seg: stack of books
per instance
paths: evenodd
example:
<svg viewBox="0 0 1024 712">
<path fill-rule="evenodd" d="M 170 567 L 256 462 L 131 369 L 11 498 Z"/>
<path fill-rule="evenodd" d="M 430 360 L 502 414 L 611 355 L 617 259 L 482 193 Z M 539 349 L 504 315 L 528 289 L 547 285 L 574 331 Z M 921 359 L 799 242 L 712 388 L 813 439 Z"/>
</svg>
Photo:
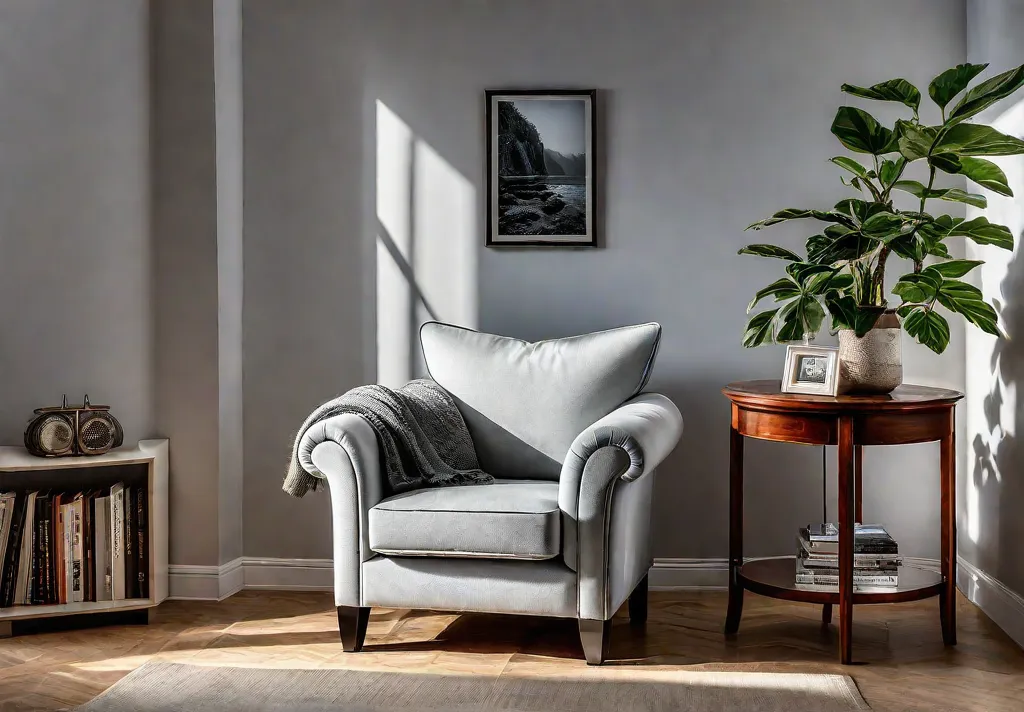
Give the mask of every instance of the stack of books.
<svg viewBox="0 0 1024 712">
<path fill-rule="evenodd" d="M 148 500 L 146 487 L 117 484 L 109 488 L 78 492 L 26 491 L 0 493 L 0 606 L 27 605 L 49 605 L 149 597 Z"/>
<path fill-rule="evenodd" d="M 854 569 L 853 580 L 854 590 L 860 592 L 886 591 L 898 587 L 898 568 L 901 563 L 897 543 L 881 525 L 866 525 L 856 524 L 855 528 L 854 547 Z M 799 531 L 795 587 L 806 590 L 838 591 L 839 577 L 838 559 L 839 545 L 839 531 L 836 523 L 810 525 Z"/>
</svg>

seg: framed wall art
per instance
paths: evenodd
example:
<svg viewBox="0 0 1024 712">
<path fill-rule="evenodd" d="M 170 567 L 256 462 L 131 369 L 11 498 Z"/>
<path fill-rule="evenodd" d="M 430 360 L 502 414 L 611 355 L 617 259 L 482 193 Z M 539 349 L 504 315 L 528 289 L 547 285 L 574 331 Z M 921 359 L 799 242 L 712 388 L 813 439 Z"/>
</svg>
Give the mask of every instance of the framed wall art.
<svg viewBox="0 0 1024 712">
<path fill-rule="evenodd" d="M 596 90 L 509 90 L 486 92 L 487 140 L 487 245 L 596 246 L 595 216 L 597 200 L 594 170 L 596 163 Z"/>
</svg>

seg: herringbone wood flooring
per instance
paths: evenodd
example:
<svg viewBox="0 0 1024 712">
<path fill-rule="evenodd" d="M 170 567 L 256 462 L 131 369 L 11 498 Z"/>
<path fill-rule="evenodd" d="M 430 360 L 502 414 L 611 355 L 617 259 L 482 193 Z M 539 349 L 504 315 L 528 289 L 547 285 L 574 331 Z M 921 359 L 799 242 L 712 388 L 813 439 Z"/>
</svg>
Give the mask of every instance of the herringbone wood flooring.
<svg viewBox="0 0 1024 712">
<path fill-rule="evenodd" d="M 0 641 L 0 710 L 56 710 L 85 702 L 149 659 L 158 659 L 199 664 L 280 667 L 334 667 L 476 675 L 585 676 L 635 679 L 681 669 L 843 673 L 851 675 L 874 710 L 960 710 L 992 712 L 1024 710 L 1024 653 L 973 605 L 959 601 L 959 646 L 945 649 L 941 641 L 936 600 L 912 604 L 858 607 L 854 616 L 854 655 L 862 664 L 844 668 L 836 663 L 836 628 L 821 629 L 819 607 L 769 600 L 748 593 L 740 633 L 731 641 L 721 634 L 727 602 L 724 593 L 652 592 L 650 619 L 644 632 L 632 630 L 622 610 L 612 630 L 611 661 L 600 668 L 587 668 L 583 661 L 575 621 L 490 615 L 458 615 L 381 609 L 372 611 L 364 652 L 349 655 L 341 651 L 332 597 L 325 593 L 244 592 L 221 602 L 167 602 L 159 608 L 149 626 L 121 626 L 23 636 Z"/>
</svg>

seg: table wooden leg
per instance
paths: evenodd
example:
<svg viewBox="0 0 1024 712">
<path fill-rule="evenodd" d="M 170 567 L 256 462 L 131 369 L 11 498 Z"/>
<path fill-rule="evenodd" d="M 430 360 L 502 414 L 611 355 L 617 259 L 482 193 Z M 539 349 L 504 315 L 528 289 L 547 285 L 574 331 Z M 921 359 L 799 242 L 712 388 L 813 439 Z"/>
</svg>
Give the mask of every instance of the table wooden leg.
<svg viewBox="0 0 1024 712">
<path fill-rule="evenodd" d="M 956 645 L 956 581 L 957 559 L 956 508 L 955 502 L 956 488 L 956 469 L 955 436 L 951 414 L 950 432 L 940 442 L 941 476 L 941 515 L 941 572 L 944 578 L 944 584 L 940 597 L 940 619 L 944 644 L 949 645 Z"/>
<path fill-rule="evenodd" d="M 839 564 L 839 599 L 840 659 L 842 664 L 850 664 L 852 660 L 853 577 L 855 494 L 853 427 L 853 419 L 849 416 L 840 416 L 839 421 L 838 454 Z"/>
<path fill-rule="evenodd" d="M 729 592 L 728 609 L 725 630 L 726 635 L 737 633 L 742 613 L 744 590 L 739 578 L 739 570 L 743 562 L 743 436 L 733 427 L 730 436 L 730 530 L 729 553 Z"/>
<path fill-rule="evenodd" d="M 822 625 L 827 626 L 831 624 L 832 618 L 832 604 L 823 604 L 822 609 Z"/>
<path fill-rule="evenodd" d="M 854 474 L 855 484 L 855 522 L 864 524 L 862 503 L 863 501 L 863 488 L 862 484 L 863 478 L 863 446 L 857 444 L 854 448 L 855 460 Z"/>
</svg>

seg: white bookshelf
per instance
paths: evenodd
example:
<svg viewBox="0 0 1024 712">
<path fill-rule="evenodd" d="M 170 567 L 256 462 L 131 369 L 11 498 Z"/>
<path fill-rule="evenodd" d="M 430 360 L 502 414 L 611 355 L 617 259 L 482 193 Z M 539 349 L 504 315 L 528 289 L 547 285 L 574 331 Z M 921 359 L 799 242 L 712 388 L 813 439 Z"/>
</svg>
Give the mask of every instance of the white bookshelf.
<svg viewBox="0 0 1024 712">
<path fill-rule="evenodd" d="M 147 466 L 149 571 L 150 597 L 145 599 L 129 599 L 113 601 L 71 603 L 52 605 L 20 605 L 0 609 L 0 638 L 12 635 L 12 621 L 80 614 L 150 609 L 160 604 L 168 596 L 168 441 L 164 439 L 141 440 L 135 448 L 121 447 L 102 455 L 59 458 L 41 458 L 30 455 L 23 447 L 0 447 L 0 473 L 19 473 L 18 478 L 27 478 L 14 484 L 19 488 L 31 487 L 28 473 L 64 471 L 79 469 L 142 464 Z M 68 479 L 68 489 L 76 488 L 76 483 Z M 5 483 L 0 489 L 8 489 Z M 0 483 L 5 480 L 0 474 Z"/>
</svg>

